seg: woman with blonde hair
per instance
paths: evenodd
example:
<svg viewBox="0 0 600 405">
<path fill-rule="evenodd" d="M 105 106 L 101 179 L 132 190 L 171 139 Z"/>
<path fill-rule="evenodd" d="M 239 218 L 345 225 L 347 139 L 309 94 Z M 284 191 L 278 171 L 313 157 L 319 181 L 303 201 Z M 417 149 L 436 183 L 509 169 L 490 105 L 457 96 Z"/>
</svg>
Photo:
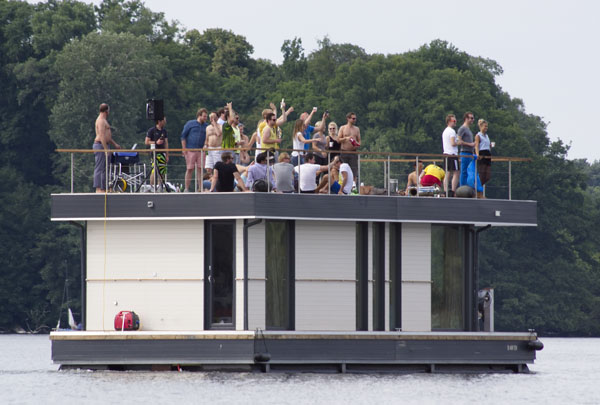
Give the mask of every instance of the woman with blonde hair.
<svg viewBox="0 0 600 405">
<path fill-rule="evenodd" d="M 491 177 L 491 143 L 488 134 L 487 135 L 488 125 L 487 121 L 479 118 L 478 123 L 480 130 L 475 137 L 475 152 L 478 158 L 477 169 L 482 186 L 489 181 Z"/>
<path fill-rule="evenodd" d="M 338 140 L 338 125 L 333 121 L 328 124 L 328 134 L 326 138 L 326 145 L 329 152 L 329 161 L 331 162 L 335 157 L 339 155 L 339 151 L 341 146 Z"/>
<path fill-rule="evenodd" d="M 305 121 L 301 119 L 296 119 L 293 129 L 293 137 L 292 135 L 293 143 L 293 149 L 291 162 L 295 167 L 302 162 L 302 157 L 304 156 L 304 152 L 298 152 L 298 150 L 304 150 L 304 144 L 309 143 L 314 143 L 318 141 L 314 139 L 305 139 L 303 134 L 306 127 L 305 125 Z"/>
<path fill-rule="evenodd" d="M 313 137 L 313 142 L 312 146 L 313 152 L 316 158 L 316 163 L 320 165 L 327 165 L 327 154 L 326 150 L 327 144 L 326 137 L 323 133 L 323 129 L 319 128 L 324 128 L 323 121 L 318 121 L 315 125 L 315 129 Z"/>
</svg>

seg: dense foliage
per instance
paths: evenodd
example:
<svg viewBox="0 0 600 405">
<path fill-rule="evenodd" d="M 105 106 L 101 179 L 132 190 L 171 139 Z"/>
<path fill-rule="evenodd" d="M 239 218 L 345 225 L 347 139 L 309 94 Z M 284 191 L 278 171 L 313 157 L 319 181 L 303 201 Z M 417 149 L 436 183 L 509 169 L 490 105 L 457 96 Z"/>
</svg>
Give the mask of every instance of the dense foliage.
<svg viewBox="0 0 600 405">
<path fill-rule="evenodd" d="M 126 145 L 139 141 L 148 124 L 143 118 L 143 101 L 152 96 L 165 99 L 170 132 L 177 134 L 200 106 L 214 109 L 230 100 L 251 128 L 269 102 L 284 98 L 297 109 L 291 120 L 314 105 L 326 107 L 336 122 L 343 123 L 346 111 L 357 112 L 365 150 L 425 153 L 439 153 L 445 114 L 453 112 L 460 116 L 467 109 L 488 120 L 498 155 L 528 157 L 533 162 L 513 166 L 513 198 L 538 200 L 538 228 L 499 228 L 481 234 L 481 285 L 496 288 L 496 326 L 498 330 L 525 330 L 532 327 L 544 334 L 600 336 L 600 163 L 567 160 L 567 145 L 549 140 L 543 120 L 526 112 L 522 101 L 511 97 L 494 82 L 502 70 L 496 62 L 468 55 L 440 39 L 413 51 L 394 55 L 370 55 L 353 44 L 334 44 L 324 37 L 316 51 L 306 55 L 299 37 L 284 41 L 281 47 L 283 64 L 252 58 L 253 47 L 243 37 L 221 29 L 183 31 L 176 22 L 168 22 L 162 13 L 154 13 L 137 0 L 106 0 L 97 7 L 73 0 L 52 0 L 34 5 L 22 1 L 0 0 L 0 115 L 4 119 L 0 140 L 3 151 L 0 173 L 4 183 L 0 193 L 0 240 L 4 248 L 0 260 L 0 330 L 33 329 L 55 324 L 62 302 L 77 311 L 79 276 L 79 227 L 49 222 L 49 193 L 66 189 L 67 163 L 54 152 L 54 148 L 89 147 L 93 137 L 93 124 L 100 101 L 112 105 L 111 124 L 119 129 L 118 141 Z M 489 191 L 505 198 L 505 185 Z M 63 302 L 66 278 L 71 302 Z M 288 136 L 283 146 L 292 146 Z M 288 122 L 284 135 L 292 130 Z"/>
</svg>

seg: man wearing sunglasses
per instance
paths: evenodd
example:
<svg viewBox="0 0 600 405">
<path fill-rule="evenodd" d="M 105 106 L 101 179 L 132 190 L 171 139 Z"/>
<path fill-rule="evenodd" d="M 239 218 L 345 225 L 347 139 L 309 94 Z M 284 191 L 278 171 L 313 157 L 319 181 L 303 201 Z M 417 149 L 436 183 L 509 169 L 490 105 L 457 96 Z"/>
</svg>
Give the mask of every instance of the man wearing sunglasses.
<svg viewBox="0 0 600 405">
<path fill-rule="evenodd" d="M 447 191 L 450 197 L 454 197 L 456 189 L 458 185 L 460 175 L 458 159 L 458 146 L 456 136 L 456 132 L 454 129 L 457 121 L 454 114 L 449 114 L 446 118 L 446 122 L 447 126 L 442 135 L 443 147 L 443 153 L 445 156 L 445 166 L 447 171 L 450 175 L 444 177 L 444 190 Z M 451 190 L 448 192 L 448 181 L 451 176 Z"/>
<path fill-rule="evenodd" d="M 347 124 L 341 127 L 338 134 L 338 141 L 340 144 L 341 153 L 342 160 L 350 165 L 357 187 L 359 183 L 358 162 L 358 154 L 354 153 L 343 153 L 346 152 L 352 152 L 357 151 L 360 146 L 361 142 L 360 130 L 356 125 L 356 113 L 351 112 L 346 115 L 347 120 Z"/>
</svg>

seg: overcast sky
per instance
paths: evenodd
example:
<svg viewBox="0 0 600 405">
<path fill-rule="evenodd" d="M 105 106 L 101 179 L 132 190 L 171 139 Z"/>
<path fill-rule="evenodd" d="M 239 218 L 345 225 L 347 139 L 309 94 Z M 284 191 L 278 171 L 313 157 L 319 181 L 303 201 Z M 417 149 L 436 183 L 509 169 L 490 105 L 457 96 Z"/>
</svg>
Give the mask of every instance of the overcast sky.
<svg viewBox="0 0 600 405">
<path fill-rule="evenodd" d="M 527 113 L 541 116 L 548 125 L 549 137 L 573 143 L 568 158 L 586 158 L 590 161 L 600 160 L 600 138 L 596 133 L 599 125 L 591 119 L 598 114 L 600 91 L 600 54 L 598 44 L 600 37 L 600 0 L 504 0 L 500 1 L 472 0 L 445 1 L 439 0 L 404 1 L 382 0 L 359 1 L 355 0 L 336 1 L 306 0 L 299 2 L 278 1 L 269 3 L 240 0 L 212 2 L 181 0 L 145 0 L 146 6 L 156 12 L 164 12 L 167 20 L 177 20 L 187 29 L 225 28 L 245 37 L 254 48 L 253 57 L 269 59 L 281 64 L 281 45 L 285 39 L 301 38 L 307 54 L 317 48 L 317 40 L 327 36 L 335 43 L 350 43 L 364 48 L 367 53 L 395 54 L 415 49 L 435 39 L 441 39 L 472 55 L 494 59 L 504 68 L 504 74 L 497 79 L 500 86 L 512 96 L 524 100 Z M 490 136 L 493 137 L 493 122 L 490 122 Z"/>
</svg>

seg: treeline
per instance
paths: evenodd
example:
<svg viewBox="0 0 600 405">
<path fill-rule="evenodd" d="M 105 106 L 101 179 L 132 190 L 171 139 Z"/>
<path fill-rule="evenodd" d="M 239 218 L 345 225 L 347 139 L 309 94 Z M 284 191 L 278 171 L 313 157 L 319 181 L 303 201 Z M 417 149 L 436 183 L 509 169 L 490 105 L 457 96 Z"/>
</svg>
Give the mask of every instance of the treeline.
<svg viewBox="0 0 600 405">
<path fill-rule="evenodd" d="M 163 98 L 173 147 L 179 147 L 177 139 L 185 120 L 192 119 L 200 106 L 213 110 L 231 100 L 249 130 L 258 121 L 262 108 L 283 98 L 299 112 L 318 106 L 329 109 L 332 120 L 343 124 L 346 111 L 357 112 L 364 150 L 424 153 L 440 153 L 445 114 L 471 111 L 490 122 L 490 136 L 496 143 L 496 154 L 532 158 L 532 162 L 512 167 L 512 198 L 538 200 L 538 228 L 494 228 L 481 234 L 481 285 L 496 288 L 496 329 L 521 331 L 532 327 L 543 334 L 600 336 L 600 164 L 566 159 L 568 148 L 561 141 L 550 142 L 542 118 L 526 113 L 523 101 L 510 97 L 494 82 L 503 69 L 494 61 L 469 55 L 438 39 L 414 51 L 392 55 L 369 54 L 352 44 L 335 44 L 323 37 L 317 50 L 307 54 L 298 37 L 282 43 L 283 64 L 277 65 L 267 60 L 251 58 L 253 48 L 244 37 L 222 29 L 186 30 L 135 0 L 106 0 L 97 7 L 73 0 L 52 0 L 34 5 L 21 1 L 0 0 L 0 115 L 3 121 L 0 137 L 3 154 L 0 164 L 1 191 L 0 266 L 0 330 L 31 329 L 55 325 L 61 303 L 79 311 L 79 231 L 75 225 L 49 222 L 49 194 L 68 190 L 69 165 L 65 157 L 53 152 L 57 148 L 90 148 L 99 102 L 107 102 L 111 107 L 110 124 L 117 128 L 116 139 L 123 146 L 139 143 L 148 125 L 143 113 L 146 98 Z M 506 198 L 506 188 L 490 188 L 489 196 Z M 283 146 L 291 147 L 289 135 Z M 290 135 L 291 124 L 283 132 Z"/>
</svg>

